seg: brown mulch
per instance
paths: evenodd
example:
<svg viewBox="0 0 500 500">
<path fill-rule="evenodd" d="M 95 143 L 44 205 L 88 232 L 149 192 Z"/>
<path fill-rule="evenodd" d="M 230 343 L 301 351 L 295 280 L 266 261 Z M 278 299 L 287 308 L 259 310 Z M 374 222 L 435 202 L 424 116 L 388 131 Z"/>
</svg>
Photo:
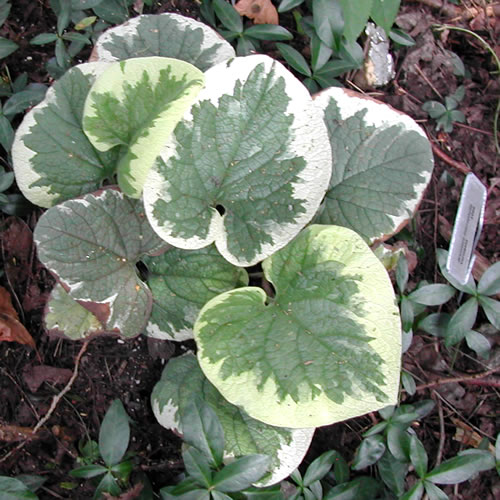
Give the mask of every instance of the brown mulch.
<svg viewBox="0 0 500 500">
<path fill-rule="evenodd" d="M 156 489 L 174 482 L 183 468 L 180 452 L 180 439 L 162 428 L 155 419 L 149 403 L 150 394 L 169 356 L 181 347 L 149 341 L 142 336 L 129 341 L 109 337 L 92 339 L 81 359 L 78 376 L 41 431 L 35 435 L 29 433 L 49 410 L 52 398 L 60 392 L 72 374 L 81 343 L 47 337 L 41 321 L 44 306 L 53 284 L 53 278 L 37 261 L 31 233 L 42 211 L 38 209 L 22 220 L 1 214 L 0 250 L 3 267 L 0 284 L 9 291 L 20 319 L 35 341 L 37 350 L 15 343 L 0 341 L 0 475 L 37 474 L 48 478 L 39 493 L 39 498 L 91 498 L 94 490 L 88 481 L 78 481 L 68 475 L 79 455 L 79 443 L 98 436 L 99 424 L 111 401 L 120 398 L 132 420 L 132 440 L 130 445 L 137 471 L 146 473 Z M 447 248 L 465 173 L 472 170 L 488 188 L 489 198 L 484 227 L 477 250 L 482 268 L 499 260 L 500 247 L 498 238 L 500 177 L 493 137 L 493 117 L 500 91 L 499 82 L 491 73 L 495 68 L 491 57 L 476 39 L 459 32 L 434 33 L 431 28 L 436 23 L 454 24 L 471 28 L 493 44 L 500 31 L 499 18 L 484 16 L 483 1 L 464 2 L 476 12 L 436 0 L 402 2 L 400 25 L 418 41 L 416 47 L 395 52 L 397 75 L 392 83 L 372 95 L 407 113 L 422 124 L 435 148 L 436 166 L 431 182 L 411 227 L 393 241 L 404 238 L 417 256 L 418 264 L 410 279 L 413 286 L 424 278 L 430 282 L 441 281 L 435 258 L 436 248 Z M 428 453 L 431 467 L 439 454 L 443 460 L 474 444 L 461 442 L 454 438 L 462 435 L 493 439 L 498 431 L 498 378 L 490 384 L 476 385 L 461 383 L 441 385 L 420 391 L 413 397 L 402 394 L 402 402 L 412 402 L 432 397 L 438 408 L 415 428 Z M 12 79 L 26 70 L 32 82 L 50 83 L 44 64 L 53 54 L 53 46 L 31 46 L 28 41 L 41 32 L 55 32 L 56 19 L 46 0 L 14 0 L 11 14 L 0 34 L 19 43 L 20 49 L 0 63 L 3 78 L 9 72 Z M 411 348 L 404 358 L 405 367 L 417 377 L 417 384 L 484 371 L 499 365 L 500 351 L 497 338 L 490 336 L 493 344 L 491 359 L 482 363 L 464 344 L 448 350 L 433 337 L 416 334 Z M 373 414 L 320 429 L 306 458 L 306 464 L 327 449 L 337 449 L 350 461 L 362 435 L 379 417 Z M 466 96 L 460 107 L 468 121 L 455 126 L 452 133 L 436 132 L 433 124 L 421 109 L 422 103 L 451 94 L 462 83 L 466 88 Z M 500 497 L 500 487 L 494 471 L 464 484 L 444 487 L 450 498 L 492 500 Z M 153 12 L 176 12 L 199 19 L 198 4 L 189 0 L 154 2 Z M 460 57 L 469 72 L 465 79 L 455 75 L 447 51 L 452 51 Z M 283 16 L 283 22 L 293 32 L 294 28 L 291 16 Z M 452 181 L 451 185 L 443 179 L 445 172 Z M 85 59 L 89 53 L 83 52 L 77 57 Z"/>
</svg>

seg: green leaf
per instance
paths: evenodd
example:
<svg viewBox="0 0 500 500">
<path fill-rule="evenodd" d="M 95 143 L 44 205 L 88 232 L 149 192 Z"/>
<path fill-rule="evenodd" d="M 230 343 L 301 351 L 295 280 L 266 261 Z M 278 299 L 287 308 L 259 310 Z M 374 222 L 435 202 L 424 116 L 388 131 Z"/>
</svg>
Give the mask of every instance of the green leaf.
<svg viewBox="0 0 500 500">
<path fill-rule="evenodd" d="M 57 15 L 57 34 L 62 35 L 64 31 L 70 23 L 71 11 L 71 0 L 59 0 L 59 11 Z"/>
<path fill-rule="evenodd" d="M 306 487 L 310 486 L 313 483 L 320 480 L 329 472 L 332 467 L 333 463 L 337 460 L 339 456 L 338 452 L 334 450 L 329 451 L 325 452 L 313 461 L 308 467 L 305 473 L 303 481 L 303 485 Z"/>
<path fill-rule="evenodd" d="M 177 14 L 166 13 L 159 15 L 145 15 L 129 19 L 126 24 L 108 30 L 99 37 L 94 50 L 99 60 L 108 62 L 138 57 L 160 56 L 173 58 L 182 60 L 192 64 L 204 72 L 214 65 L 234 57 L 234 49 L 213 30 L 205 24 Z"/>
<path fill-rule="evenodd" d="M 125 483 L 127 483 L 129 479 L 130 474 L 134 467 L 133 463 L 129 460 L 126 460 L 114 465 L 109 469 L 113 474 L 117 478 Z"/>
<path fill-rule="evenodd" d="M 67 33 L 63 35 L 62 34 L 62 38 L 69 41 L 82 43 L 86 45 L 90 45 L 92 43 L 89 38 L 88 36 L 80 34 L 81 33 L 70 32 L 72 33 Z"/>
<path fill-rule="evenodd" d="M 399 498 L 399 500 L 419 500 L 421 499 L 424 492 L 424 484 L 422 480 L 418 480 L 413 486 L 412 488 Z"/>
<path fill-rule="evenodd" d="M 205 489 L 201 489 L 195 480 L 189 477 L 188 477 L 176 485 L 165 487 L 160 490 L 161 498 L 164 499 L 170 499 L 182 497 L 185 500 L 192 500 L 203 499 L 210 500 L 210 492 Z"/>
<path fill-rule="evenodd" d="M 276 297 L 268 298 L 261 288 L 249 287 L 226 292 L 208 302 L 201 311 L 194 328 L 200 365 L 206 376 L 229 401 L 242 407 L 249 415 L 272 425 L 295 427 L 311 427 L 330 424 L 395 403 L 399 381 L 400 359 L 400 325 L 392 287 L 385 270 L 377 258 L 354 232 L 340 227 L 309 226 L 286 247 L 263 261 L 264 277 L 274 285 Z"/>
<path fill-rule="evenodd" d="M 317 71 L 325 65 L 330 58 L 333 52 L 333 50 L 325 45 L 315 33 L 311 39 L 311 65 L 313 72 Z M 307 61 L 306 66 L 307 68 Z"/>
<path fill-rule="evenodd" d="M 410 461 L 410 436 L 404 427 L 396 425 L 389 425 L 387 432 L 387 446 L 392 455 L 397 459 L 403 462 L 407 462 Z"/>
<path fill-rule="evenodd" d="M 107 466 L 113 466 L 118 464 L 125 454 L 129 444 L 130 434 L 129 418 L 124 408 L 122 403 L 119 399 L 115 399 L 108 409 L 101 424 L 99 435 L 99 448 L 100 454 Z"/>
<path fill-rule="evenodd" d="M 138 278 L 135 265 L 143 255 L 160 251 L 166 245 L 154 233 L 144 217 L 142 203 L 127 198 L 120 192 L 114 189 L 108 189 L 74 200 L 70 200 L 54 207 L 43 214 L 36 227 L 34 237 L 38 247 L 38 258 L 68 288 L 70 296 L 93 313 L 108 332 L 113 331 L 127 337 L 137 336 L 144 328 L 151 309 L 151 293 L 144 283 Z"/>
<path fill-rule="evenodd" d="M 36 475 L 28 474 L 20 474 L 15 477 L 24 483 L 27 488 L 34 492 L 42 486 L 46 482 L 48 478 Z"/>
<path fill-rule="evenodd" d="M 385 30 L 387 34 L 389 33 L 398 13 L 400 4 L 400 0 L 373 0 L 373 3 L 371 13 L 371 17 L 377 25 L 381 26 Z"/>
<path fill-rule="evenodd" d="M 10 188 L 14 180 L 14 173 L 12 172 L 4 172 L 0 174 L 0 192 L 2 192 Z"/>
<path fill-rule="evenodd" d="M 30 40 L 30 44 L 35 45 L 42 45 L 54 42 L 58 39 L 58 35 L 54 33 L 41 33 Z"/>
<path fill-rule="evenodd" d="M 411 47 L 415 45 L 416 41 L 407 33 L 403 30 L 398 28 L 393 27 L 389 33 L 389 38 L 394 42 L 399 45 L 406 47 Z"/>
<path fill-rule="evenodd" d="M 212 473 L 208 459 L 199 451 L 196 448 L 190 447 L 182 452 L 184 464 L 187 474 L 198 482 L 202 486 L 209 488 L 212 484 Z"/>
<path fill-rule="evenodd" d="M 33 85 L 19 92 L 12 95 L 5 103 L 3 109 L 3 114 L 9 116 L 13 116 L 24 111 L 29 107 L 33 106 L 41 102 L 44 98 L 48 88 L 44 85 L 38 84 L 35 86 Z"/>
<path fill-rule="evenodd" d="M 396 271 L 395 275 L 398 288 L 401 294 L 405 291 L 408 281 L 409 274 L 408 267 L 408 263 L 406 258 L 404 254 L 399 257 L 397 262 Z"/>
<path fill-rule="evenodd" d="M 376 497 L 381 488 L 379 482 L 372 478 L 367 476 L 361 476 L 347 483 L 337 485 L 330 490 L 323 498 L 323 500 L 371 500 Z"/>
<path fill-rule="evenodd" d="M 416 384 L 414 379 L 412 375 L 406 371 L 402 371 L 402 385 L 406 392 L 411 396 L 415 395 L 416 389 Z"/>
<path fill-rule="evenodd" d="M 101 465 L 91 464 L 92 465 L 87 465 L 74 469 L 70 471 L 70 476 L 78 478 L 90 478 L 95 477 L 99 475 L 105 474 L 107 472 L 107 468 Z"/>
<path fill-rule="evenodd" d="M 469 450 L 470 453 L 464 453 L 445 461 L 426 475 L 425 479 L 433 483 L 442 484 L 455 484 L 460 483 L 469 479 L 483 471 L 491 469 L 495 466 L 495 461 L 492 454 L 486 451 L 480 450 Z"/>
<path fill-rule="evenodd" d="M 0 37 L 0 59 L 7 57 L 14 52 L 19 48 L 18 44 L 6 38 L 2 37 Z"/>
<path fill-rule="evenodd" d="M 351 0 L 340 0 L 345 24 L 344 25 L 343 36 L 349 41 L 356 41 L 359 36 L 365 27 L 372 9 L 373 0 L 358 0 L 354 2 Z"/>
<path fill-rule="evenodd" d="M 147 334 L 155 338 L 177 340 L 182 341 L 193 337 L 193 328 L 194 322 L 203 305 L 209 300 L 219 294 L 240 286 L 246 286 L 248 282 L 248 275 L 244 269 L 233 266 L 220 256 L 215 247 L 212 245 L 204 249 L 189 251 L 172 248 L 159 256 L 142 258 L 143 262 L 148 267 L 148 278 L 147 283 L 153 294 L 153 309 L 147 328 Z"/>
<path fill-rule="evenodd" d="M 478 299 L 479 303 L 483 309 L 487 317 L 490 322 L 495 328 L 500 329 L 500 301 L 492 299 L 492 298 L 479 295 Z"/>
<path fill-rule="evenodd" d="M 352 228 L 370 242 L 379 239 L 385 239 L 399 230 L 408 221 L 419 202 L 432 172 L 433 162 L 430 144 L 422 130 L 411 118 L 396 111 L 383 104 L 341 88 L 330 88 L 316 98 L 315 103 L 324 114 L 335 159 L 330 185 L 317 222 L 323 224 L 335 224 Z"/>
<path fill-rule="evenodd" d="M 11 3 L 7 0 L 2 0 L 2 2 L 0 2 L 0 25 L 1 27 L 8 17 L 11 9 Z"/>
<path fill-rule="evenodd" d="M 425 478 L 427 471 L 428 463 L 428 459 L 426 451 L 421 441 L 413 434 L 410 439 L 410 458 L 411 462 L 415 468 L 416 472 L 420 478 Z"/>
<path fill-rule="evenodd" d="M 278 7 L 278 12 L 281 13 L 286 12 L 300 5 L 305 1 L 303 0 L 281 0 L 281 1 Z"/>
<path fill-rule="evenodd" d="M 278 43 L 276 45 L 281 54 L 284 58 L 287 63 L 296 71 L 306 76 L 312 76 L 312 74 L 308 64 L 302 54 L 292 47 L 286 44 Z"/>
<path fill-rule="evenodd" d="M 466 333 L 472 329 L 477 317 L 478 307 L 478 302 L 475 297 L 471 297 L 463 304 L 459 308 L 451 317 L 446 329 L 445 336 L 445 345 L 448 346 L 454 345 L 459 342 L 465 337 Z"/>
<path fill-rule="evenodd" d="M 330 150 L 327 146 L 326 128 L 305 87 L 280 64 L 267 56 L 255 55 L 236 59 L 212 68 L 205 73 L 206 85 L 197 102 L 176 127 L 171 143 L 165 149 L 150 172 L 144 190 L 146 212 L 154 229 L 165 241 L 179 248 L 192 249 L 205 247 L 214 241 L 221 255 L 234 265 L 244 267 L 253 265 L 285 245 L 311 220 L 323 197 L 331 171 Z"/>
<path fill-rule="evenodd" d="M 435 306 L 444 304 L 453 297 L 455 293 L 455 289 L 449 285 L 443 284 L 431 284 L 420 287 L 409 294 L 408 297 L 411 301 L 428 306 Z"/>
<path fill-rule="evenodd" d="M 211 493 L 212 499 L 215 500 L 231 500 L 232 497 L 216 490 L 212 490 Z"/>
<path fill-rule="evenodd" d="M 479 281 L 477 286 L 477 290 L 479 294 L 488 296 L 495 295 L 500 293 L 500 262 L 496 262 L 496 263 L 492 265 L 484 272 Z"/>
<path fill-rule="evenodd" d="M 18 479 L 4 476 L 0 476 L 0 500 L 13 500 L 20 499 L 33 500 L 37 500 L 38 496 L 29 490 L 23 482 Z"/>
<path fill-rule="evenodd" d="M 96 80 L 90 91 L 85 104 L 83 122 L 84 130 L 94 147 L 102 152 L 107 151 L 116 146 L 120 146 L 123 151 L 117 165 L 118 183 L 126 195 L 136 198 L 141 197 L 142 187 L 150 167 L 153 163 L 178 122 L 196 97 L 203 84 L 203 74 L 196 68 L 188 63 L 168 58 L 151 57 L 131 59 L 110 65 Z"/>
<path fill-rule="evenodd" d="M 377 461 L 377 469 L 382 480 L 398 497 L 404 494 L 405 488 L 405 479 L 408 472 L 408 464 L 395 459 L 389 451 L 388 451 Z"/>
<path fill-rule="evenodd" d="M 301 462 L 310 444 L 315 429 L 291 429 L 275 427 L 253 419 L 237 407 L 227 402 L 203 374 L 195 357 L 191 353 L 170 360 L 163 372 L 161 380 L 155 385 L 151 398 L 151 403 L 156 417 L 161 424 L 168 429 L 172 429 L 179 433 L 183 432 L 179 419 L 179 409 L 181 413 L 191 399 L 197 395 L 202 396 L 216 413 L 224 430 L 224 456 L 229 457 L 237 457 L 253 454 L 263 454 L 271 457 L 269 472 L 258 485 L 275 484 L 289 475 Z"/>
<path fill-rule="evenodd" d="M 67 51 L 66 47 L 62 38 L 58 38 L 56 41 L 55 50 L 55 55 L 57 64 L 60 68 L 64 69 L 68 69 L 71 63 L 71 59 Z"/>
<path fill-rule="evenodd" d="M 81 10 L 90 9 L 95 7 L 104 2 L 104 0 L 72 0 L 71 2 L 71 6 L 73 10 Z"/>
<path fill-rule="evenodd" d="M 183 440 L 200 451 L 209 462 L 211 467 L 218 468 L 222 464 L 224 448 L 224 434 L 223 429 L 214 410 L 200 398 L 194 397 L 183 409 L 180 416 L 180 423 L 183 434 Z"/>
<path fill-rule="evenodd" d="M 374 464 L 380 459 L 385 452 L 386 448 L 384 441 L 384 436 L 377 434 L 363 439 L 360 445 L 357 449 L 355 455 L 351 468 L 354 470 L 361 470 Z"/>
<path fill-rule="evenodd" d="M 277 41 L 280 40 L 292 40 L 293 36 L 288 30 L 278 25 L 268 24 L 261 24 L 257 25 L 254 25 L 248 28 L 244 31 L 244 35 L 252 37 L 261 40 Z"/>
<path fill-rule="evenodd" d="M 446 313 L 433 313 L 428 315 L 421 319 L 418 323 L 418 329 L 435 336 L 441 337 L 445 337 L 448 324 L 450 319 L 450 315 Z"/>
<path fill-rule="evenodd" d="M 100 482 L 97 486 L 94 495 L 94 499 L 98 499 L 102 498 L 101 493 L 108 493 L 115 496 L 119 495 L 121 492 L 121 490 L 117 483 L 117 481 L 112 474 L 109 472 L 104 475 L 104 476 Z"/>
<path fill-rule="evenodd" d="M 315 0 L 312 6 L 314 27 L 317 34 L 321 40 L 328 47 L 333 48 L 337 47 L 335 41 L 342 36 L 344 29 L 344 16 L 342 10 L 342 5 L 340 0 Z"/>
<path fill-rule="evenodd" d="M 81 121 L 85 99 L 92 83 L 98 74 L 108 66 L 104 63 L 88 63 L 71 69 L 47 91 L 44 101 L 27 114 L 17 131 L 12 148 L 13 165 L 17 183 L 24 196 L 34 203 L 47 208 L 55 204 L 98 189 L 103 181 L 112 175 L 115 164 L 116 151 L 104 154 L 95 150 L 82 130 Z"/>
<path fill-rule="evenodd" d="M 0 144 L 6 152 L 10 152 L 14 138 L 14 130 L 9 120 L 2 114 L 0 116 Z"/>
<path fill-rule="evenodd" d="M 220 471 L 215 474 L 213 480 L 213 484 L 216 490 L 223 492 L 234 492 L 243 490 L 259 480 L 267 471 L 270 461 L 270 457 L 263 455 L 248 455 L 237 459 L 227 465 Z"/>
<path fill-rule="evenodd" d="M 475 331 L 471 330 L 465 333 L 466 342 L 469 348 L 476 352 L 477 355 L 485 359 L 488 359 L 491 347 L 489 340 L 483 335 Z"/>
<path fill-rule="evenodd" d="M 63 334 L 67 337 L 73 340 L 78 340 L 94 334 L 102 332 L 104 328 L 94 314 L 85 308 L 73 299 L 69 295 L 60 284 L 57 284 L 52 291 L 46 306 L 44 321 L 46 327 L 49 332 Z"/>
<path fill-rule="evenodd" d="M 213 0 L 213 6 L 216 14 L 226 29 L 238 33 L 243 33 L 243 23 L 240 15 L 236 9 L 231 5 L 224 0 Z"/>
<path fill-rule="evenodd" d="M 400 307 L 401 313 L 402 327 L 404 332 L 407 332 L 411 330 L 413 325 L 415 313 L 414 312 L 414 304 L 405 296 L 401 297 Z"/>
<path fill-rule="evenodd" d="M 439 488 L 432 483 L 428 481 L 424 481 L 424 485 L 425 491 L 427 494 L 429 498 L 429 500 L 449 500 L 449 497 Z"/>
<path fill-rule="evenodd" d="M 129 17 L 128 7 L 134 0 L 106 0 L 101 2 L 97 5 L 93 7 L 94 12 L 99 18 L 103 19 L 107 22 L 113 24 L 117 24 L 125 22 Z"/>
<path fill-rule="evenodd" d="M 440 117 L 444 115 L 447 111 L 444 105 L 441 103 L 437 101 L 427 101 L 422 105 L 422 109 L 429 114 L 430 117 L 435 119 Z"/>
</svg>

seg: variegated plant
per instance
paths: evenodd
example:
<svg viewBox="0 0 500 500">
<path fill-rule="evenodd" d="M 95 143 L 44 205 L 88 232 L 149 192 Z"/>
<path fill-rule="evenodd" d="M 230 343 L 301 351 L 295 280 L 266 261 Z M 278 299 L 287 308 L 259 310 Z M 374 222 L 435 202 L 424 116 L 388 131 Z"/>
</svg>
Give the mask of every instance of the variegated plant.
<svg viewBox="0 0 500 500">
<path fill-rule="evenodd" d="M 154 411 L 165 426 L 179 429 L 177 413 L 193 392 L 200 392 L 223 420 L 240 429 L 226 444 L 228 456 L 262 451 L 274 457 L 268 482 L 276 481 L 300 462 L 315 428 L 396 403 L 400 368 L 400 319 L 388 274 L 367 245 L 394 234 L 411 216 L 432 173 L 432 154 L 427 138 L 413 120 L 385 105 L 342 89 L 327 89 L 313 100 L 304 86 L 281 63 L 261 54 L 236 58 L 230 46 L 205 25 L 173 14 L 157 16 L 141 16 L 106 32 L 97 43 L 91 62 L 71 68 L 48 92 L 44 101 L 27 114 L 16 135 L 12 152 L 17 182 L 26 198 L 47 209 L 34 231 L 39 257 L 59 281 L 46 308 L 46 327 L 75 338 L 109 331 L 129 338 L 142 333 L 161 339 L 183 340 L 195 337 L 199 366 L 193 356 L 170 362 L 152 397 Z M 249 286 L 248 266 L 262 267 L 261 286 Z"/>
</svg>

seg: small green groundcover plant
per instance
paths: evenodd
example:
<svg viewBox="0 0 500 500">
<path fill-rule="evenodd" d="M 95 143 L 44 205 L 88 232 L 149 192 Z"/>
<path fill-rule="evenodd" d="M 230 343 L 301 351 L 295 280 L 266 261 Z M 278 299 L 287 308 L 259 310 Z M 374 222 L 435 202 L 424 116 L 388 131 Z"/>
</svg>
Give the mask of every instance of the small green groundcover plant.
<svg viewBox="0 0 500 500">
<path fill-rule="evenodd" d="M 281 480 L 301 462 L 316 426 L 327 425 L 396 403 L 400 376 L 401 323 L 389 275 L 367 245 L 390 237 L 409 220 L 432 173 L 432 152 L 424 133 L 413 120 L 384 104 L 341 88 L 329 88 L 313 99 L 306 87 L 278 62 L 262 54 L 236 58 L 232 47 L 204 24 L 173 14 L 139 16 L 104 33 L 97 41 L 92 61 L 69 69 L 25 117 L 13 140 L 12 155 L 17 184 L 28 200 L 46 209 L 34 232 L 40 260 L 58 280 L 45 310 L 46 328 L 75 339 L 106 333 L 131 338 L 142 333 L 156 338 L 178 340 L 194 338 L 198 353 L 170 361 L 153 395 L 153 407 L 161 423 L 175 429 L 188 392 L 198 392 L 222 413 L 227 457 L 261 453 L 272 457 L 267 484 Z M 229 427 L 242 429 L 230 438 Z"/>
</svg>

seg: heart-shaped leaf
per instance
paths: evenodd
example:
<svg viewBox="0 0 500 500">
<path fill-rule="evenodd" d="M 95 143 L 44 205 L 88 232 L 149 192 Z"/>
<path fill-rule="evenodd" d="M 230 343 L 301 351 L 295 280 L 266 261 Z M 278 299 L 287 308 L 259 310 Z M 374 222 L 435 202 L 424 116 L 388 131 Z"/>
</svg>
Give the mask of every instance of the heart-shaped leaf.
<svg viewBox="0 0 500 500">
<path fill-rule="evenodd" d="M 25 116 L 16 133 L 12 148 L 13 164 L 17 183 L 24 196 L 37 205 L 47 208 L 60 202 L 97 190 L 105 179 L 112 177 L 116 161 L 116 151 L 101 153 L 92 146 L 82 129 L 83 106 L 88 93 L 97 76 L 107 68 L 108 64 L 94 62 L 73 67 L 48 90 L 45 99 Z"/>
<path fill-rule="evenodd" d="M 430 144 L 421 128 L 409 117 L 382 103 L 345 89 L 329 88 L 315 99 L 315 103 L 324 113 L 334 156 L 333 172 L 329 187 L 318 222 L 324 224 L 334 224 L 352 228 L 370 242 L 387 238 L 401 229 L 410 219 L 422 196 L 433 170 L 433 159 Z"/>
<path fill-rule="evenodd" d="M 242 267 L 253 265 L 285 245 L 311 220 L 323 197 L 331 174 L 331 157 L 326 128 L 305 87 L 279 63 L 266 56 L 255 55 L 235 59 L 212 68 L 205 73 L 206 86 L 198 96 L 198 101 L 175 129 L 171 143 L 165 148 L 150 172 L 144 188 L 145 207 L 152 226 L 163 239 L 175 246 L 187 249 L 203 248 L 214 241 L 219 251 L 229 262 Z"/>
<path fill-rule="evenodd" d="M 205 374 L 227 400 L 241 407 L 252 417 L 273 425 L 293 427 L 312 427 L 330 424 L 396 403 L 400 372 L 401 339 L 399 315 L 392 286 L 384 267 L 358 235 L 349 229 L 335 226 L 310 226 L 286 247 L 262 262 L 265 276 L 274 286 L 277 296 L 268 298 L 261 288 L 250 287 L 229 291 L 209 301 L 200 312 L 194 328 L 200 365 Z"/>
<path fill-rule="evenodd" d="M 301 462 L 313 437 L 314 429 L 291 429 L 269 426 L 250 417 L 239 408 L 227 402 L 203 374 L 194 355 L 188 354 L 170 360 L 163 372 L 161 380 L 154 387 L 151 398 L 152 406 L 156 417 L 163 427 L 181 432 L 179 415 L 196 396 L 201 396 L 215 411 L 223 427 L 225 439 L 225 458 L 244 456 L 250 454 L 265 454 L 271 457 L 270 473 L 258 484 L 263 485 L 275 484 L 289 475 Z"/>
<path fill-rule="evenodd" d="M 147 283 L 153 293 L 153 310 L 147 328 L 148 335 L 154 338 L 176 340 L 180 341 L 193 338 L 193 326 L 198 313 L 206 302 L 219 294 L 240 286 L 246 286 L 248 282 L 248 275 L 244 269 L 233 266 L 220 256 L 215 247 L 212 245 L 204 249 L 188 251 L 172 248 L 159 256 L 142 258 L 143 263 L 148 267 L 148 278 Z"/>
<path fill-rule="evenodd" d="M 203 85 L 203 75 L 200 70 L 188 63 L 174 59 L 159 57 L 142 57 L 110 64 L 106 69 L 95 81 L 85 102 L 83 122 L 84 130 L 94 147 L 101 151 L 108 151 L 116 146 L 120 147 L 121 155 L 116 167 L 119 185 L 123 192 L 129 196 L 139 198 L 149 169 L 180 119 L 192 102 Z"/>
<path fill-rule="evenodd" d="M 213 30 L 205 24 L 177 14 L 166 13 L 159 15 L 145 15 L 132 18 L 124 24 L 108 30 L 98 38 L 94 51 L 94 56 L 99 60 L 108 62 L 138 57 L 158 56 L 175 58 L 188 62 L 204 71 L 212 66 L 235 56 L 234 49 Z"/>
<path fill-rule="evenodd" d="M 153 232 L 146 219 L 141 202 L 126 198 L 119 190 L 107 189 L 74 200 L 70 200 L 49 209 L 40 219 L 35 230 L 34 237 L 37 244 L 39 260 L 54 273 L 69 292 L 70 296 L 92 312 L 106 329 L 127 337 L 138 335 L 144 327 L 151 310 L 151 294 L 148 288 L 137 276 L 135 264 L 144 255 L 158 252 L 165 245 Z"/>
</svg>

